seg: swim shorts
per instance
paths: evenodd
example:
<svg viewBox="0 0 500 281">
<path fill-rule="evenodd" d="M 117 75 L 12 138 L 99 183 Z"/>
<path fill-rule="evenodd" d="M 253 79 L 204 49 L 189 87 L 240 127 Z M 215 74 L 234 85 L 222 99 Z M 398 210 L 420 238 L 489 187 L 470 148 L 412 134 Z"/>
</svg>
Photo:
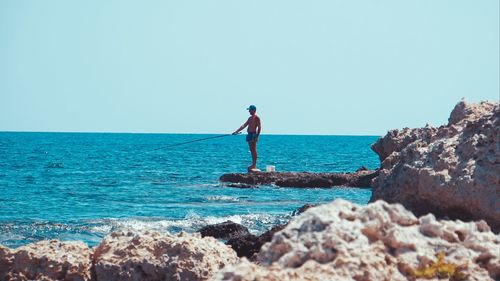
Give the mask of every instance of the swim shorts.
<svg viewBox="0 0 500 281">
<path fill-rule="evenodd" d="M 248 133 L 246 137 L 246 141 L 248 142 L 252 142 L 256 141 L 258 135 L 256 134 L 258 133 Z"/>
</svg>

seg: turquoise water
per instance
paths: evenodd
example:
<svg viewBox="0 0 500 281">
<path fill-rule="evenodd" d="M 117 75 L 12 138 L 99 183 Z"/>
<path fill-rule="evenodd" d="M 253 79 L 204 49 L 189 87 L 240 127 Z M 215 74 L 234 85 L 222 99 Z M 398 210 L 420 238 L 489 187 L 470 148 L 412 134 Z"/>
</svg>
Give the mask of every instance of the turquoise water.
<svg viewBox="0 0 500 281">
<path fill-rule="evenodd" d="M 225 172 L 244 172 L 250 163 L 250 154 L 243 135 L 232 136 L 163 149 L 155 149 L 177 143 L 212 136 L 208 135 L 67 133 L 12 133 L 2 132 L 0 136 L 0 244 L 13 247 L 44 239 L 81 240 L 93 246 L 106 234 L 120 227 L 147 228 L 173 232 L 185 231 L 192 232 L 207 224 L 222 222 L 230 219 L 246 226 L 254 233 L 258 234 L 277 224 L 288 220 L 292 211 L 306 203 L 328 202 L 336 198 L 342 198 L 365 205 L 371 196 L 371 189 L 342 188 L 332 189 L 299 189 L 265 186 L 254 189 L 242 189 L 223 187 L 217 180 Z M 378 138 L 371 136 L 294 136 L 262 135 L 259 141 L 259 167 L 265 170 L 265 165 L 275 165 L 278 171 L 346 172 L 355 170 L 363 165 L 369 168 L 377 168 L 379 164 L 378 156 L 370 150 L 370 146 Z"/>
</svg>

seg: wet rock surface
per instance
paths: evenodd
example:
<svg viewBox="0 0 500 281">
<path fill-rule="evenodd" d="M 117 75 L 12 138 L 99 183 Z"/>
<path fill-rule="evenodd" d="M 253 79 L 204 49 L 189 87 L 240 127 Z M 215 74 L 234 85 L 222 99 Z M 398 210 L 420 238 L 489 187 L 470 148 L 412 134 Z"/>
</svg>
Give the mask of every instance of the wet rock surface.
<svg viewBox="0 0 500 281">
<path fill-rule="evenodd" d="M 233 186 L 236 184 L 245 187 L 255 187 L 259 185 L 268 185 L 273 184 L 282 187 L 322 188 L 341 186 L 356 187 L 367 188 L 371 186 L 371 180 L 377 175 L 377 171 L 373 170 L 360 169 L 353 173 L 320 173 L 298 172 L 270 172 L 248 173 L 235 173 L 225 174 L 220 177 L 220 181 L 224 183 L 231 183 L 226 186 Z"/>
<path fill-rule="evenodd" d="M 371 147 L 379 156 L 382 161 L 380 173 L 372 182 L 373 192 L 371 201 L 382 199 L 388 202 L 400 203 L 418 215 L 431 213 L 437 216 L 468 221 L 485 219 L 496 233 L 500 232 L 500 209 L 497 204 L 500 200 L 500 110 L 499 103 L 485 102 L 473 104 L 462 101 L 456 105 L 451 114 L 447 125 L 436 128 L 429 125 L 424 128 L 392 130 Z"/>
<path fill-rule="evenodd" d="M 231 221 L 226 221 L 226 222 L 210 225 L 208 225 L 199 230 L 202 237 L 209 236 L 220 239 L 231 239 L 231 238 L 244 236 L 251 235 L 247 228 L 239 224 L 235 223 Z"/>
<path fill-rule="evenodd" d="M 491 232 L 487 224 L 483 221 L 466 223 L 459 221 L 440 221 L 429 215 L 418 218 L 399 204 L 389 204 L 381 200 L 364 207 L 342 200 L 337 200 L 332 203 L 311 208 L 292 220 L 283 230 L 275 233 L 270 243 L 265 243 L 256 256 L 256 264 L 243 259 L 237 264 L 228 266 L 214 276 L 216 280 L 414 280 L 417 268 L 432 264 L 438 255 L 443 255 L 446 262 L 459 268 L 461 274 L 467 275 L 467 280 L 498 280 L 500 276 L 500 237 Z M 432 280 L 438 280 L 437 274 Z"/>
</svg>

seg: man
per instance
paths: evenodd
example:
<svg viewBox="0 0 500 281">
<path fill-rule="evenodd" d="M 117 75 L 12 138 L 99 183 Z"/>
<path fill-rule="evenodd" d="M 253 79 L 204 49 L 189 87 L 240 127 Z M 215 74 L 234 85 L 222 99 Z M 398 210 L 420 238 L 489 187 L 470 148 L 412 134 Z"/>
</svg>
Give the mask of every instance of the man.
<svg viewBox="0 0 500 281">
<path fill-rule="evenodd" d="M 251 115 L 245 123 L 236 130 L 233 134 L 234 135 L 238 134 L 243 129 L 248 126 L 247 133 L 246 141 L 248 142 L 249 146 L 252 156 L 252 165 L 248 167 L 248 171 L 250 172 L 256 169 L 257 157 L 257 152 L 256 145 L 261 132 L 261 122 L 260 118 L 256 114 L 256 110 L 257 110 L 255 105 L 250 105 L 247 109 Z"/>
</svg>

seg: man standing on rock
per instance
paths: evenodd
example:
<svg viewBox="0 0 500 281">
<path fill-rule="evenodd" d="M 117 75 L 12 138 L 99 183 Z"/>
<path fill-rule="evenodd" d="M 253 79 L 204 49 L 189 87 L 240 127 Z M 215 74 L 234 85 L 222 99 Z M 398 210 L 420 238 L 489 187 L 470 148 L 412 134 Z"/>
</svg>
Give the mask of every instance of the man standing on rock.
<svg viewBox="0 0 500 281">
<path fill-rule="evenodd" d="M 247 109 L 251 115 L 245 123 L 236 130 L 233 134 L 234 135 L 238 134 L 243 129 L 248 126 L 247 133 L 246 141 L 248 142 L 249 146 L 252 156 L 252 165 L 248 167 L 248 172 L 257 171 L 256 167 L 257 159 L 257 152 L 256 145 L 261 132 L 261 122 L 260 118 L 256 114 L 256 110 L 257 110 L 255 105 L 250 105 Z"/>
</svg>

